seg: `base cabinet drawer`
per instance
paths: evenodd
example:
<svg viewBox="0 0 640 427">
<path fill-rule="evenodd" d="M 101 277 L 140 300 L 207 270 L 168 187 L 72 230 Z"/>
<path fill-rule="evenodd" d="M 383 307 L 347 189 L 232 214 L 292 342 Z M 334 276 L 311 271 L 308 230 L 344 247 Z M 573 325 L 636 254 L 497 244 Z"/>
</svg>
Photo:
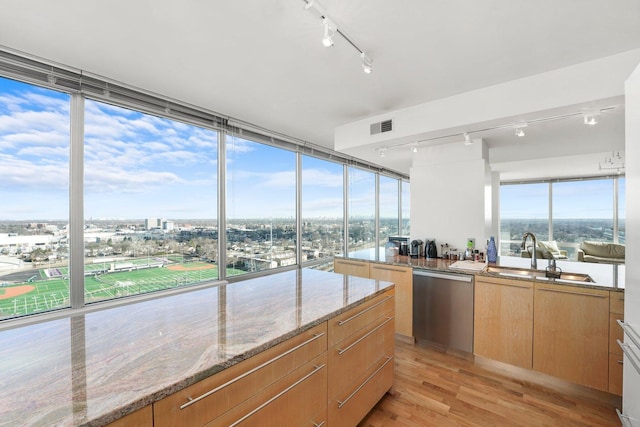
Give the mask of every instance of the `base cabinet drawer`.
<svg viewBox="0 0 640 427">
<path fill-rule="evenodd" d="M 275 383 L 304 364 L 322 354 L 326 354 L 327 345 L 326 322 L 288 340 L 163 399 L 153 404 L 154 418 L 154 427 L 170 427 L 179 425 L 192 426 L 203 426 L 251 398 L 261 391 Z"/>
<path fill-rule="evenodd" d="M 334 272 L 336 273 L 360 277 L 369 278 L 369 262 L 365 261 L 344 259 L 338 258 L 334 258 Z"/>
<path fill-rule="evenodd" d="M 383 356 L 394 354 L 394 317 L 382 317 L 379 321 L 372 323 L 370 327 L 364 330 L 360 334 L 352 336 L 342 341 L 329 350 L 328 358 L 330 369 L 328 388 L 329 396 L 336 396 L 341 394 L 359 380 L 361 373 L 378 363 Z"/>
<path fill-rule="evenodd" d="M 329 399 L 329 426 L 334 427 L 352 427 L 357 425 L 392 386 L 394 374 L 394 360 L 393 356 L 383 356 L 378 363 L 365 372 L 357 381 L 340 396 L 334 396 Z"/>
<path fill-rule="evenodd" d="M 210 427 L 272 427 L 312 425 L 311 422 L 319 424 L 327 419 L 315 420 L 321 405 L 326 405 L 327 363 L 326 354 L 323 354 L 262 391 L 242 404 L 234 408 L 205 426 Z"/>
<path fill-rule="evenodd" d="M 362 330 L 378 319 L 395 311 L 394 291 L 386 292 L 354 308 L 343 313 L 328 321 L 328 346 L 331 347 L 346 338 Z"/>
</svg>

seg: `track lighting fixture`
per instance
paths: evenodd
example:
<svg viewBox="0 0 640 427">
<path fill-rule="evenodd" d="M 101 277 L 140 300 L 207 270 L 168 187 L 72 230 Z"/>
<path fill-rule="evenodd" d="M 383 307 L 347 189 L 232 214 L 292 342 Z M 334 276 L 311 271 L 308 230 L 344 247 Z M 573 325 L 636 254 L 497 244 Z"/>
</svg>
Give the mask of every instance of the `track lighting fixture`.
<svg viewBox="0 0 640 427">
<path fill-rule="evenodd" d="M 381 157 L 385 157 L 386 153 L 387 147 L 378 147 L 380 148 L 376 148 L 376 152 L 377 151 L 379 156 Z"/>
<path fill-rule="evenodd" d="M 324 34 L 322 40 L 322 44 L 326 47 L 330 47 L 334 45 L 333 36 L 335 31 L 334 30 L 331 26 L 328 19 L 324 17 L 323 21 L 324 27 Z"/>
<path fill-rule="evenodd" d="M 521 128 L 517 128 L 515 131 L 515 135 L 519 137 L 521 137 L 525 136 L 525 132 Z"/>
<path fill-rule="evenodd" d="M 411 146 L 411 150 L 413 153 L 417 153 L 418 152 L 418 148 L 417 146 L 413 146 L 412 148 Z"/>
<path fill-rule="evenodd" d="M 363 50 L 356 45 L 354 41 L 347 36 L 342 28 L 338 28 L 337 24 L 327 15 L 326 10 L 320 3 L 318 0 L 302 0 L 304 3 L 304 9 L 308 11 L 317 18 L 318 18 L 322 21 L 324 30 L 322 40 L 322 44 L 326 47 L 330 47 L 334 45 L 334 35 L 339 35 L 358 52 L 362 61 L 362 66 L 363 70 L 366 74 L 370 74 L 373 70 L 371 58 L 365 54 L 364 50 Z"/>
<path fill-rule="evenodd" d="M 467 132 L 465 132 L 463 133 L 464 139 L 465 139 L 464 144 L 468 146 L 473 144 L 473 142 L 470 136 Z"/>
</svg>

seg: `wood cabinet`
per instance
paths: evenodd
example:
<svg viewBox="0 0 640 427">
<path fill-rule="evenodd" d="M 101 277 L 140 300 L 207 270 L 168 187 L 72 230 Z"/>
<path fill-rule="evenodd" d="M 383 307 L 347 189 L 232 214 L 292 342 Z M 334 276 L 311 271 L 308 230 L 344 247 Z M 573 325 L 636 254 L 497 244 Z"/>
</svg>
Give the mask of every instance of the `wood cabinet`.
<svg viewBox="0 0 640 427">
<path fill-rule="evenodd" d="M 410 267 L 405 267 L 374 263 L 370 263 L 369 277 L 372 279 L 394 282 L 395 286 L 395 332 L 406 337 L 413 337 L 413 269 Z"/>
<path fill-rule="evenodd" d="M 369 262 L 367 261 L 355 260 L 339 258 L 334 258 L 334 272 L 342 274 L 356 276 L 365 278 L 369 278 Z"/>
<path fill-rule="evenodd" d="M 618 395 L 622 395 L 623 361 L 623 355 L 622 350 L 617 343 L 617 340 L 624 341 L 624 333 L 621 327 L 616 320 L 624 321 L 624 292 L 614 291 L 610 291 L 609 329 L 609 379 L 608 392 Z"/>
<path fill-rule="evenodd" d="M 607 391 L 609 387 L 609 291 L 569 286 L 545 284 L 535 284 L 534 303 L 534 326 L 533 369 L 554 376 L 601 390 Z"/>
<path fill-rule="evenodd" d="M 334 258 L 334 272 L 343 274 L 392 282 L 395 284 L 395 333 L 401 335 L 406 338 L 413 340 L 413 271 L 412 267 L 405 267 L 381 263 L 376 263 L 365 261 L 340 258 Z"/>
<path fill-rule="evenodd" d="M 370 301 L 344 313 L 328 322 L 329 347 L 328 354 L 328 392 L 329 400 L 328 414 L 329 426 L 336 427 L 344 426 L 351 427 L 356 425 L 392 386 L 394 371 L 394 316 L 395 306 L 393 289 Z"/>
<path fill-rule="evenodd" d="M 474 354 L 520 367 L 531 369 L 533 364 L 533 305 L 534 301 L 533 286 L 532 282 L 477 276 L 475 281 L 474 298 Z"/>
<path fill-rule="evenodd" d="M 153 427 L 153 412 L 152 405 L 148 405 L 117 420 L 107 425 L 107 427 L 129 427 L 133 426 L 140 427 Z"/>
<path fill-rule="evenodd" d="M 299 425 L 315 416 L 327 413 L 320 405 L 326 401 L 326 358 L 327 340 L 326 321 L 322 324 L 167 397 L 153 404 L 154 427 L 183 425 L 198 426 L 261 425 Z M 327 419 L 315 420 L 319 423 Z"/>
</svg>

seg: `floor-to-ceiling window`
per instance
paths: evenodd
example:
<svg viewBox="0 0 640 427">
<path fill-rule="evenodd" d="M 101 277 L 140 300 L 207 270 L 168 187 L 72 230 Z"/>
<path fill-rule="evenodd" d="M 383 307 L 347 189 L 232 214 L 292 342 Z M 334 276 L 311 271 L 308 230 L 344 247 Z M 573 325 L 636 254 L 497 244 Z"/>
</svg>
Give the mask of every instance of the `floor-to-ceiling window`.
<svg viewBox="0 0 640 427">
<path fill-rule="evenodd" d="M 0 77 L 0 319 L 37 313 L 70 306 L 69 292 L 68 251 L 70 136 L 70 98 L 68 94 Z"/>
<path fill-rule="evenodd" d="M 401 233 L 399 233 L 403 236 L 410 236 L 410 182 L 402 180 L 401 185 L 401 210 L 402 214 Z"/>
<path fill-rule="evenodd" d="M 8 65 L 0 54 L 0 65 L 11 67 L 11 76 L 21 76 L 38 85 L 0 78 L 0 236 L 0 320 L 64 308 L 79 308 L 95 303 L 207 282 L 220 278 L 239 279 L 248 273 L 300 266 L 329 267 L 334 255 L 376 257 L 376 248 L 391 234 L 408 234 L 409 187 L 406 176 L 330 152 L 293 139 L 279 139 L 232 125 L 229 119 L 155 95 L 25 59 L 23 69 L 17 56 Z"/>
<path fill-rule="evenodd" d="M 376 250 L 375 234 L 376 194 L 376 174 L 356 167 L 348 167 L 348 250 L 349 256 L 354 256 L 358 257 L 358 253 L 365 254 Z"/>
<path fill-rule="evenodd" d="M 226 144 L 226 249 L 227 277 L 231 276 L 283 267 L 296 264 L 296 156 L 294 152 L 229 135 Z"/>
<path fill-rule="evenodd" d="M 594 241 L 616 243 L 624 243 L 625 220 L 624 215 L 625 185 L 624 177 L 613 177 L 558 180 L 533 183 L 503 184 L 500 188 L 500 231 L 501 255 L 511 255 L 520 256 L 522 237 L 526 231 L 533 232 L 540 241 L 555 241 L 559 249 L 567 252 L 567 259 L 576 260 L 581 241 Z"/>
<path fill-rule="evenodd" d="M 302 233 L 301 238 L 302 262 L 344 254 L 344 204 L 343 200 L 344 188 L 344 165 L 304 155 L 302 159 L 301 229 Z"/>
<path fill-rule="evenodd" d="M 218 278 L 217 254 L 217 132 L 93 100 L 85 102 L 84 197 L 85 303 L 193 284 Z"/>
<path fill-rule="evenodd" d="M 388 236 L 396 236 L 400 234 L 399 213 L 399 199 L 400 195 L 399 188 L 399 180 L 381 175 L 379 181 L 379 222 L 378 245 L 381 257 L 385 257 L 384 246 L 388 242 Z"/>
</svg>

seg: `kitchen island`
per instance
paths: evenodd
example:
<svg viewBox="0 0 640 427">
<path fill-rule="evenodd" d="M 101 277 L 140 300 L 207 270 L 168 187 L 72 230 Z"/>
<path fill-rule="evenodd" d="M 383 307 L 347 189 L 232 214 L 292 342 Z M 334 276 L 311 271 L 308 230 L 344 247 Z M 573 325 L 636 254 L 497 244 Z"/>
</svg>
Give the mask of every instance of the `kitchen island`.
<svg viewBox="0 0 640 427">
<path fill-rule="evenodd" d="M 380 307 L 387 306 L 386 299 L 393 299 L 393 283 L 307 269 L 298 269 L 230 284 L 220 282 L 208 288 L 20 327 L 0 331 L 0 425 L 56 426 L 105 425 L 126 416 L 148 409 L 147 418 L 157 402 L 275 348 L 317 328 L 329 331 L 313 334 L 307 341 L 320 337 L 325 346 L 345 344 L 351 336 L 332 338 L 330 320 L 347 315 L 361 307 L 374 307 L 374 300 L 382 298 Z M 393 318 L 392 310 L 384 312 L 386 322 Z M 377 330 L 385 330 L 381 322 Z"/>
</svg>

